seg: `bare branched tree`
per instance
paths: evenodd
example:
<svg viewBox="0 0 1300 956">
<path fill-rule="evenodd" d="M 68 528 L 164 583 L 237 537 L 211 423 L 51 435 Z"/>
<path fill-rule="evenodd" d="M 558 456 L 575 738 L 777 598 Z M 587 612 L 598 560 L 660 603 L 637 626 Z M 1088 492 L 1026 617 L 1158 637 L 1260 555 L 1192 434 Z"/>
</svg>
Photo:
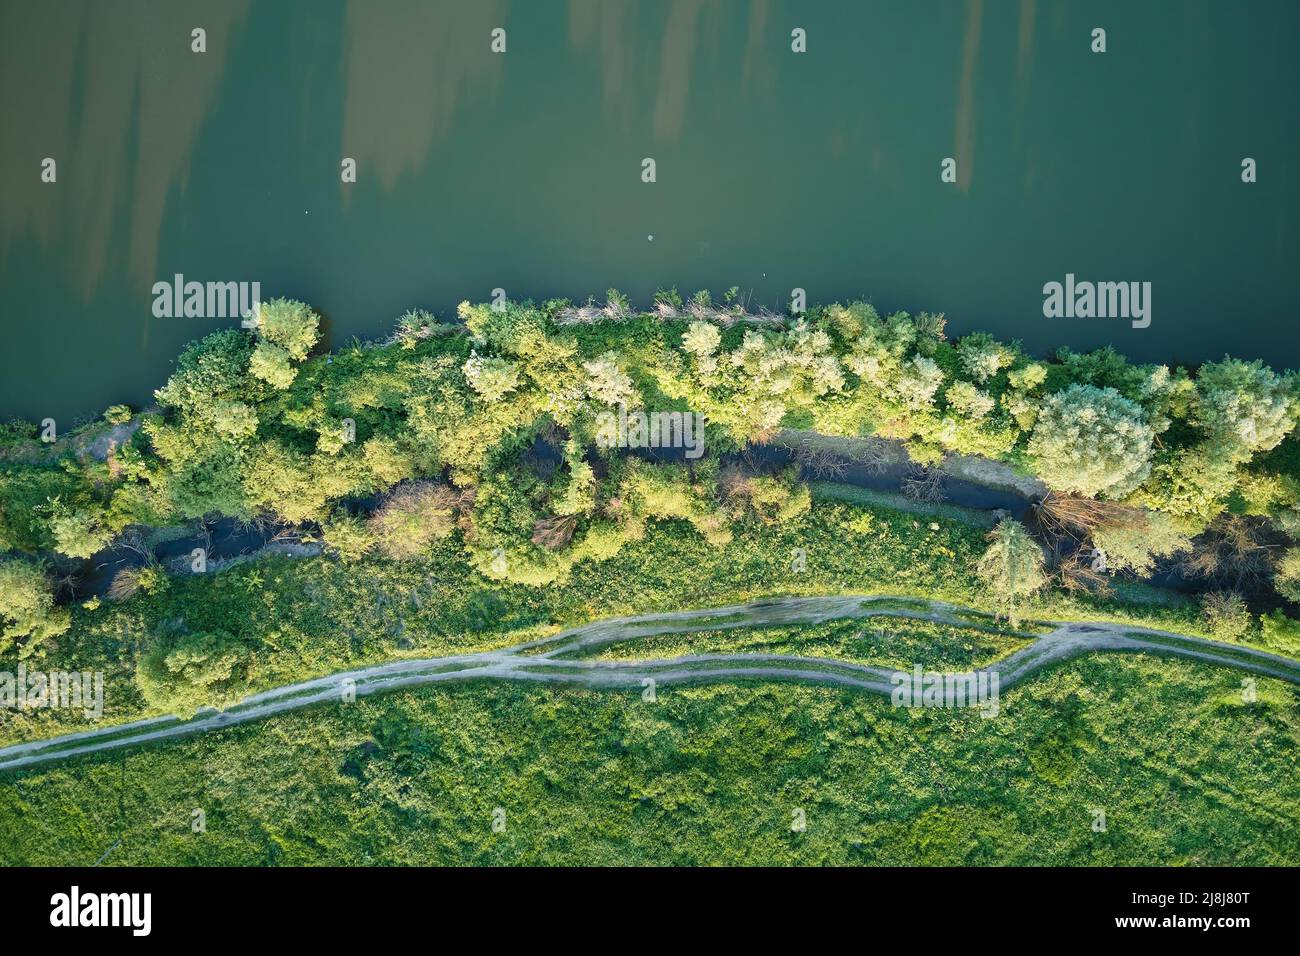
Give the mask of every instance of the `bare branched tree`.
<svg viewBox="0 0 1300 956">
<path fill-rule="evenodd" d="M 1267 525 L 1258 519 L 1236 515 L 1225 515 L 1216 519 L 1207 531 L 1195 540 L 1192 549 L 1180 565 L 1186 575 L 1210 580 L 1220 589 L 1248 593 L 1265 588 L 1270 582 L 1278 545 L 1269 541 Z"/>
<path fill-rule="evenodd" d="M 1054 538 L 1067 536 L 1079 541 L 1087 540 L 1097 528 L 1140 527 L 1146 522 L 1141 509 L 1079 495 L 1071 495 L 1049 492 L 1047 496 L 1032 506 L 1035 520 L 1045 535 Z"/>
<path fill-rule="evenodd" d="M 534 532 L 531 539 L 533 543 L 548 550 L 558 550 L 568 544 L 572 538 L 577 525 L 577 515 L 561 515 L 539 519 L 534 526 Z"/>
<path fill-rule="evenodd" d="M 936 469 L 924 466 L 915 466 L 902 483 L 901 489 L 904 496 L 914 502 L 921 504 L 938 504 L 944 501 L 946 496 L 943 485 L 943 474 Z"/>
</svg>

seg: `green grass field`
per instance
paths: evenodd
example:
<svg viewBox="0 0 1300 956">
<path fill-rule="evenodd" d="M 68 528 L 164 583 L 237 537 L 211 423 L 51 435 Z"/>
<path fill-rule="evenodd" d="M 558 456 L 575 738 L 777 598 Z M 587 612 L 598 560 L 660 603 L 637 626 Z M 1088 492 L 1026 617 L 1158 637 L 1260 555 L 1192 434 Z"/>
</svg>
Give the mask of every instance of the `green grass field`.
<svg viewBox="0 0 1300 956">
<path fill-rule="evenodd" d="M 0 862 L 7 864 L 91 864 L 113 846 L 104 864 L 864 864 L 1300 864 L 1300 720 L 1294 686 L 1261 678 L 1256 703 L 1243 705 L 1236 671 L 1150 657 L 1109 655 L 1072 661 L 1005 693 L 1000 716 L 985 720 L 974 711 L 895 709 L 882 697 L 801 685 L 749 683 L 661 689 L 654 704 L 634 694 L 479 683 L 379 697 L 290 715 L 166 746 L 90 758 L 0 778 Z M 1093 831 L 1096 810 L 1105 811 L 1106 831 Z M 205 832 L 193 832 L 196 809 L 204 813 Z M 807 821 L 803 833 L 791 829 L 798 810 Z"/>
</svg>

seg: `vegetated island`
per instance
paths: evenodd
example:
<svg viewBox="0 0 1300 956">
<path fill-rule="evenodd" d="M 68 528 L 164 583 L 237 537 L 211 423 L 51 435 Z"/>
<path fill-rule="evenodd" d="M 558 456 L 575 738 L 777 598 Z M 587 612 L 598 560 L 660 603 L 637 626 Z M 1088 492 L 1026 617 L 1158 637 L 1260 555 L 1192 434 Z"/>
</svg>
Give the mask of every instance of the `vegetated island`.
<svg viewBox="0 0 1300 956">
<path fill-rule="evenodd" d="M 389 340 L 318 352 L 319 319 L 306 304 L 279 299 L 261 306 L 256 329 L 220 330 L 189 346 L 148 412 L 110 408 L 105 423 L 42 446 L 29 423 L 6 425 L 0 467 L 0 665 L 104 671 L 108 723 L 234 704 L 250 693 L 377 662 L 500 649 L 602 617 L 712 607 L 782 595 L 887 594 L 946 599 L 996 615 L 1014 629 L 1036 619 L 1109 621 L 1212 637 L 1294 658 L 1300 656 L 1300 550 L 1297 376 L 1233 358 L 1192 369 L 1133 365 L 1111 349 L 1039 360 L 979 332 L 949 343 L 941 315 L 880 315 L 867 303 L 818 307 L 799 317 L 752 315 L 700 292 L 687 303 L 668 289 L 642 314 L 612 289 L 605 307 L 559 302 L 461 306 L 456 324 L 410 311 Z M 630 411 L 704 416 L 703 456 L 694 460 L 667 449 L 609 448 L 599 432 L 611 415 Z M 1082 671 L 1126 675 L 1147 667 L 1171 688 L 1210 679 L 1185 662 L 1116 663 L 1114 658 L 1063 665 L 1025 687 L 1057 685 Z M 0 711 L 3 743 L 85 729 L 74 715 L 49 710 Z M 1264 706 L 1277 740 L 1296 725 L 1293 689 L 1262 676 L 1257 700 L 1224 720 L 1248 720 Z M 945 635 L 913 630 L 898 638 L 915 661 L 944 656 Z M 740 677 L 730 694 L 835 695 L 828 688 L 756 688 Z M 804 641 L 806 629 L 752 638 L 785 653 Z M 677 639 L 684 654 L 714 649 L 714 629 Z M 448 694 L 509 695 L 517 706 L 538 706 L 525 693 L 470 686 Z M 238 558 L 248 540 L 270 545 L 261 560 Z M 1064 744 L 1064 764 L 1076 765 L 1087 745 Z M 1274 811 L 1295 818 L 1293 792 Z M 708 696 L 689 690 L 693 714 Z M 846 634 L 825 647 L 844 654 Z"/>
</svg>

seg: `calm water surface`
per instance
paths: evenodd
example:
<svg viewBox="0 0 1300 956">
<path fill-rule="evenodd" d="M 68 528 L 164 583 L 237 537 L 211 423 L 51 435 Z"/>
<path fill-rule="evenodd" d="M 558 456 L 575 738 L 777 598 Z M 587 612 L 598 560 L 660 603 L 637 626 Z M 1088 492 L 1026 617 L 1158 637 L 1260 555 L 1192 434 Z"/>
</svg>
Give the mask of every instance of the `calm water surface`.
<svg viewBox="0 0 1300 956">
<path fill-rule="evenodd" d="M 755 303 L 778 307 L 796 285 L 815 303 L 864 295 L 884 309 L 945 311 L 953 334 L 983 327 L 1038 352 L 1112 344 L 1139 359 L 1197 361 L 1230 353 L 1300 367 L 1297 303 L 1299 3 L 1069 2 L 1065 0 L 926 0 L 800 4 L 763 0 L 464 0 L 0 1 L 0 417 L 91 416 L 113 401 L 147 401 L 184 342 L 227 322 L 152 316 L 151 285 L 176 273 L 201 281 L 260 280 L 264 294 L 304 298 L 325 313 L 332 341 L 383 334 L 408 306 L 450 316 L 461 298 L 484 299 L 499 285 L 514 298 L 600 295 L 612 284 L 644 304 L 657 286 L 743 288 Z M 1070 272 L 1084 279 L 1151 281 L 1153 324 L 1139 331 L 1122 320 L 1043 318 L 1041 286 Z M 940 160 L 958 159 L 959 183 L 940 183 Z M 1239 181 L 1244 156 L 1259 161 L 1259 183 Z M 341 158 L 357 159 L 359 182 L 340 183 Z M 1090 53 L 1090 30 L 1106 27 L 1108 52 Z M 208 53 L 190 52 L 192 27 L 207 29 Z M 57 159 L 58 183 L 40 183 L 42 158 Z M 507 29 L 507 54 L 489 51 L 490 30 Z M 808 53 L 790 52 L 792 28 L 807 30 Z M 640 182 L 642 158 L 657 160 L 657 183 Z"/>
</svg>

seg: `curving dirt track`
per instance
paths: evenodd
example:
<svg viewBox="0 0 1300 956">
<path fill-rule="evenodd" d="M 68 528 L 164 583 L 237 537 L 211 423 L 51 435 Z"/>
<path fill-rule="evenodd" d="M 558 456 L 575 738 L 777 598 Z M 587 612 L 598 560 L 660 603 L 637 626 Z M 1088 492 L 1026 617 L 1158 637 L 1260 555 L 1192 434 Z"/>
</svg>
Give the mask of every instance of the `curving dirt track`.
<svg viewBox="0 0 1300 956">
<path fill-rule="evenodd" d="M 1300 662 L 1254 649 L 1166 631 L 1100 622 L 1050 622 L 1050 632 L 1035 634 L 996 628 L 983 613 L 944 602 L 882 595 L 776 598 L 726 607 L 609 618 L 502 649 L 433 658 L 399 660 L 291 684 L 249 696 L 224 711 L 204 710 L 190 720 L 164 716 L 0 748 L 0 771 L 22 769 L 62 759 L 216 730 L 292 710 L 384 691 L 448 682 L 482 679 L 532 681 L 609 689 L 641 688 L 651 681 L 658 685 L 743 679 L 792 680 L 845 687 L 888 695 L 895 688 L 890 678 L 897 670 L 831 659 L 767 653 L 694 654 L 647 660 L 587 660 L 561 656 L 595 650 L 605 645 L 665 634 L 763 626 L 808 624 L 886 616 L 1018 634 L 1033 642 L 986 669 L 996 671 L 1004 689 L 1053 663 L 1087 652 L 1146 652 L 1194 659 L 1300 684 Z"/>
</svg>

